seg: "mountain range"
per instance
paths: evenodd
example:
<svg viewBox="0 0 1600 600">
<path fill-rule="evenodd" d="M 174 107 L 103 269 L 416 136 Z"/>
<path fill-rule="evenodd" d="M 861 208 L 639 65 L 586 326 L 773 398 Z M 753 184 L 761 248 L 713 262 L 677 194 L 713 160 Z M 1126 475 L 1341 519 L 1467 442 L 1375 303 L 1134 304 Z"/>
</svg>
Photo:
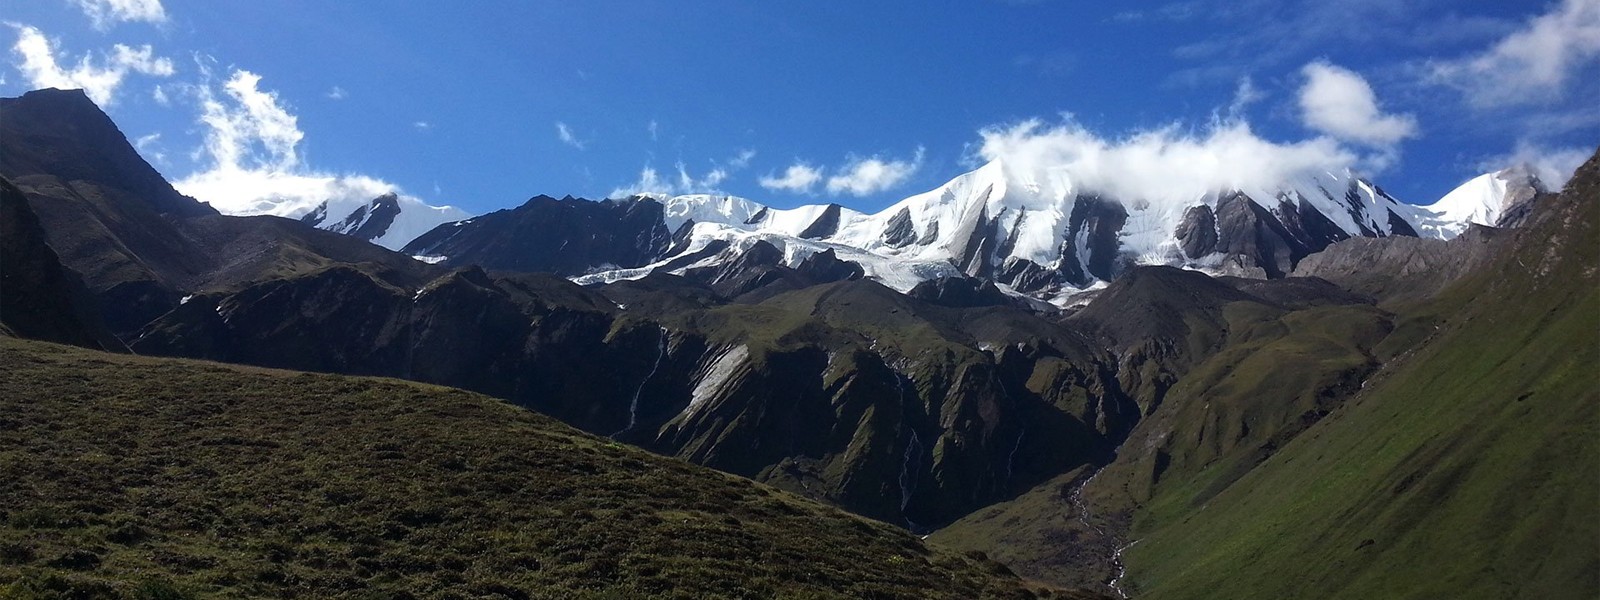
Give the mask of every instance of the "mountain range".
<svg viewBox="0 0 1600 600">
<path fill-rule="evenodd" d="M 1596 216 L 1600 162 L 1591 160 L 1558 195 L 1520 168 L 1482 176 L 1429 207 L 1407 206 L 1350 172 L 1316 173 L 1258 189 L 1183 190 L 1166 197 L 1133 197 L 1077 180 L 1071 172 L 994 162 L 870 216 L 835 204 L 778 209 L 736 198 L 702 195 L 593 201 L 538 196 L 519 207 L 441 224 L 390 251 L 373 243 L 416 207 L 383 196 L 343 217 L 330 207 L 300 219 L 225 216 L 172 190 L 82 93 L 44 90 L 0 102 L 0 174 L 8 181 L 2 325 L 16 335 L 109 350 L 354 376 L 382 376 L 462 388 L 533 410 L 604 439 L 722 471 L 924 535 L 938 545 L 997 560 L 1045 593 L 1255 597 L 1591 597 L 1600 587 L 1594 495 L 1576 467 L 1600 464 L 1596 438 Z M 1451 557 L 1436 577 L 1420 567 L 1430 555 Z"/>
<path fill-rule="evenodd" d="M 1310 173 L 1257 189 L 1193 189 L 1167 192 L 1163 198 L 1113 193 L 1111 183 L 1090 188 L 1068 168 L 1020 168 L 997 159 L 936 189 L 908 198 L 872 215 L 833 204 L 777 209 L 741 198 L 715 195 L 642 196 L 596 203 L 540 196 L 521 206 L 442 226 L 403 245 L 406 253 L 449 266 L 476 264 L 492 269 L 554 271 L 586 284 L 635 279 L 659 270 L 673 274 L 736 261 L 759 242 L 781 250 L 785 266 L 793 267 L 825 250 L 862 268 L 863 276 L 905 293 L 923 282 L 946 277 L 972 277 L 986 279 L 1015 295 L 1064 306 L 1137 265 L 1168 265 L 1252 277 L 1284 278 L 1301 260 L 1335 242 L 1356 237 L 1411 236 L 1450 239 L 1474 224 L 1492 225 L 1548 189 L 1525 166 L 1477 177 L 1430 206 L 1415 206 L 1399 202 L 1372 183 L 1346 170 Z"/>
</svg>

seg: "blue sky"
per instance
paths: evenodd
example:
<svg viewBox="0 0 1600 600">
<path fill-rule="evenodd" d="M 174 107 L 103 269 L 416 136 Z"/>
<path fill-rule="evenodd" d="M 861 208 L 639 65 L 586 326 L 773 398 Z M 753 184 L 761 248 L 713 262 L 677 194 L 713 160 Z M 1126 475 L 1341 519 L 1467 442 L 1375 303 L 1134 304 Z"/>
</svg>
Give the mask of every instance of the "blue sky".
<svg viewBox="0 0 1600 600">
<path fill-rule="evenodd" d="M 829 201 L 870 211 L 940 184 L 1000 153 L 1033 146 L 996 139 L 1100 145 L 1210 143 L 1218 129 L 1240 129 L 1274 147 L 1317 148 L 1335 162 L 1361 169 L 1400 199 L 1425 205 L 1475 174 L 1526 159 L 1560 176 L 1600 144 L 1600 0 L 1287 0 L 1086 3 L 1061 0 L 853 2 L 457 2 L 211 2 L 172 0 L 40 0 L 9 3 L 0 33 L 9 49 L 0 90 L 9 97 L 43 85 L 87 87 L 153 164 L 189 194 L 243 197 L 265 188 L 281 195 L 362 194 L 392 186 L 432 204 L 452 204 L 474 214 L 513 206 L 536 194 L 600 197 L 632 191 L 724 192 L 780 206 Z"/>
</svg>

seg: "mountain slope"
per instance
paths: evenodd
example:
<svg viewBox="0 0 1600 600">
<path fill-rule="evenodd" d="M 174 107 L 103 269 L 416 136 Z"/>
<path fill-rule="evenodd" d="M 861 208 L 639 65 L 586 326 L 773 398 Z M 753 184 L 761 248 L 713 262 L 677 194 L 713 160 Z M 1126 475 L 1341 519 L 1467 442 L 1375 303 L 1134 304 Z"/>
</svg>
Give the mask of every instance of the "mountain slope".
<svg viewBox="0 0 1600 600">
<path fill-rule="evenodd" d="M 837 503 L 855 512 L 897 523 L 939 524 L 1104 454 L 1132 422 L 1106 357 L 1078 333 L 1014 307 L 947 308 L 908 298 L 873 282 L 844 279 L 732 304 L 690 280 L 658 281 L 666 289 L 621 291 L 625 308 L 590 290 L 549 275 L 493 275 L 465 268 L 416 287 L 387 282 L 351 266 L 335 266 L 198 296 L 144 328 L 132 345 L 137 352 L 319 371 L 393 376 L 461 387 L 511 400 L 589 431 Z M 674 313 L 649 297 L 700 298 Z"/>
<path fill-rule="evenodd" d="M 48 245 L 44 231 L 21 191 L 4 178 L 0 178 L 0 332 L 31 338 L 70 344 L 96 349 L 126 351 L 125 347 L 112 335 L 101 320 L 99 311 L 77 274 L 62 266 L 57 255 Z"/>
<path fill-rule="evenodd" d="M 481 396 L 418 384 L 115 356 L 32 342 L 0 339 L 0 390 L 4 521 L 0 521 L 0 584 L 10 597 L 84 596 L 193 597 L 215 595 L 353 597 L 406 594 L 530 597 L 1031 597 L 1018 580 L 981 563 L 924 545 L 905 532 L 745 481 L 614 444 Z"/>
<path fill-rule="evenodd" d="M 1410 318 L 1437 325 L 1429 339 L 1381 370 L 1353 400 L 1207 502 L 1164 519 L 1136 521 L 1133 534 L 1141 543 L 1127 551 L 1131 588 L 1148 598 L 1226 597 L 1591 598 L 1600 592 L 1600 517 L 1592 473 L 1600 466 L 1600 384 L 1592 367 L 1600 361 L 1595 333 L 1600 330 L 1600 251 L 1600 159 L 1590 159 L 1559 198 L 1513 238 L 1494 262 L 1462 281 Z"/>
<path fill-rule="evenodd" d="M 0 101 L 0 175 L 14 183 L 38 218 L 48 244 L 64 266 L 78 274 L 104 312 L 103 320 L 113 333 L 125 336 L 178 305 L 183 297 L 196 292 L 322 268 L 334 263 L 363 265 L 387 278 L 415 282 L 443 272 L 406 257 L 358 240 L 278 217 L 233 217 L 221 215 L 207 205 L 180 194 L 137 154 L 112 121 L 80 91 L 40 90 Z"/>
</svg>

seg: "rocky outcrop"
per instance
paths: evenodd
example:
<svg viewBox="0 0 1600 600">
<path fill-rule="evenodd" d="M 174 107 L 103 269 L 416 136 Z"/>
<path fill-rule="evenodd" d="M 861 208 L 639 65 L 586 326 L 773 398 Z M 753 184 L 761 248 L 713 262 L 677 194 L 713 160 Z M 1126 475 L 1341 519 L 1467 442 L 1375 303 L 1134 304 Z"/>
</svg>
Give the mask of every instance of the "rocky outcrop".
<svg viewBox="0 0 1600 600">
<path fill-rule="evenodd" d="M 1447 241 L 1407 237 L 1385 238 L 1352 238 L 1333 245 L 1302 260 L 1292 273 L 1296 277 L 1317 277 L 1333 282 L 1348 290 L 1386 302 L 1425 299 L 1486 262 L 1494 255 L 1497 241 L 1505 236 L 1505 231 L 1474 225 L 1464 234 Z"/>
<path fill-rule="evenodd" d="M 63 266 L 47 242 L 45 232 L 22 192 L 7 180 L 0 178 L 0 330 L 22 337 L 112 351 L 126 351 L 125 347 L 111 334 L 102 321 L 99 308 L 77 274 Z"/>
</svg>

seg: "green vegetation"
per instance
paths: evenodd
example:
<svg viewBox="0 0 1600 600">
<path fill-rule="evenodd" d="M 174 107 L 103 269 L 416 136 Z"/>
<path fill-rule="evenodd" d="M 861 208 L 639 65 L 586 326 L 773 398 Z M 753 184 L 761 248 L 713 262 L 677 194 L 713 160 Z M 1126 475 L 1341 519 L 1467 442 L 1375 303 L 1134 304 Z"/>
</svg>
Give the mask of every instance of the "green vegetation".
<svg viewBox="0 0 1600 600">
<path fill-rule="evenodd" d="M 469 392 L 392 380 L 297 373 L 196 362 L 115 355 L 0 337 L 0 521 L 0 598 L 383 597 L 621 598 L 652 597 L 932 598 L 1029 597 L 1021 582 L 994 563 L 928 547 L 903 531 L 737 478 L 586 435 L 549 419 Z"/>
<path fill-rule="evenodd" d="M 1591 179 L 1539 224 L 1521 232 L 1494 264 L 1448 289 L 1432 303 L 1407 313 L 1395 330 L 1408 341 L 1430 335 L 1378 371 L 1360 394 L 1219 493 L 1185 505 L 1188 493 L 1179 489 L 1137 514 L 1131 537 L 1141 541 L 1127 552 L 1129 586 L 1139 598 L 1593 598 L 1600 594 L 1600 496 L 1595 485 L 1600 466 L 1600 385 L 1594 366 L 1600 363 L 1600 288 L 1596 279 L 1596 190 Z M 1399 350 L 1398 344 L 1383 343 L 1378 354 Z"/>
</svg>

